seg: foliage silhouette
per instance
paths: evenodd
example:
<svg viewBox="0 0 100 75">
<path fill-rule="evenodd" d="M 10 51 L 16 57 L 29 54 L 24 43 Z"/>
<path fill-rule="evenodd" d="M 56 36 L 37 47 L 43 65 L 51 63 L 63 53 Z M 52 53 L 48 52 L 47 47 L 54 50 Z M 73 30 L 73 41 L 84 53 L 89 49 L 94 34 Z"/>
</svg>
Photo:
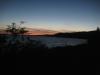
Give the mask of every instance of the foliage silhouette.
<svg viewBox="0 0 100 75">
<path fill-rule="evenodd" d="M 8 32 L 9 32 L 14 35 L 21 34 L 25 34 L 23 33 L 29 32 L 23 27 L 21 27 L 15 23 L 12 23 L 10 26 L 9 24 L 6 30 Z M 23 24 L 22 21 L 20 25 Z"/>
</svg>

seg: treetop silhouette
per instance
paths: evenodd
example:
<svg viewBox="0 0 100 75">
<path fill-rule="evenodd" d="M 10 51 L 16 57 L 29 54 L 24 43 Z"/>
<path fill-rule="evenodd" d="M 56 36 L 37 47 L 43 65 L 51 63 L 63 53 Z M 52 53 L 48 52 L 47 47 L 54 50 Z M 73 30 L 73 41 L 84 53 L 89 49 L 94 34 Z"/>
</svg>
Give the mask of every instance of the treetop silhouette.
<svg viewBox="0 0 100 75">
<path fill-rule="evenodd" d="M 17 26 L 17 24 L 13 22 L 11 25 L 8 25 L 6 31 L 9 32 L 14 35 L 20 34 L 24 34 L 24 33 L 28 32 L 25 27 L 21 27 L 20 25 L 25 23 L 23 22 L 25 21 L 21 21 L 19 26 L 18 24 Z"/>
</svg>

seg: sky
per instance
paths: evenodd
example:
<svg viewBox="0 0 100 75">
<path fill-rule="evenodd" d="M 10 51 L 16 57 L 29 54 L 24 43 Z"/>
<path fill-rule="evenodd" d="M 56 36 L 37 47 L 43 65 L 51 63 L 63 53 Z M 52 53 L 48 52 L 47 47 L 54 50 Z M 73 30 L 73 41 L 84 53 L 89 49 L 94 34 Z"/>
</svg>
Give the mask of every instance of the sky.
<svg viewBox="0 0 100 75">
<path fill-rule="evenodd" d="M 24 27 L 33 28 L 46 29 L 58 31 L 86 31 L 93 30 L 97 28 L 97 26 L 100 27 L 100 1 L 98 0 L 0 0 L 0 26 L 1 28 L 5 27 L 13 22 L 16 22 L 18 25 L 20 21 L 25 21 L 24 25 L 23 25 Z"/>
</svg>

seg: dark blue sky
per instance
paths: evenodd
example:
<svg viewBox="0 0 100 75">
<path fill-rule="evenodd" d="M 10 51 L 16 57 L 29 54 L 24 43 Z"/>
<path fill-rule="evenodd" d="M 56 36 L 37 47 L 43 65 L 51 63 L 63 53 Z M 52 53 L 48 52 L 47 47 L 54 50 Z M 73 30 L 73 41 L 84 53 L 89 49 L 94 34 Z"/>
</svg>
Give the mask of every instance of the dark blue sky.
<svg viewBox="0 0 100 75">
<path fill-rule="evenodd" d="M 76 31 L 83 30 L 81 31 L 88 30 L 96 29 L 97 26 L 100 26 L 100 7 L 99 9 L 100 1 L 98 0 L 0 0 L 0 25 L 1 27 L 5 27 L 6 25 L 12 23 L 10 22 L 15 22 L 19 23 L 19 21 L 25 21 L 27 22 L 23 25 L 26 27 L 33 28 L 40 28 L 54 30 L 66 31 L 69 30 Z"/>
</svg>

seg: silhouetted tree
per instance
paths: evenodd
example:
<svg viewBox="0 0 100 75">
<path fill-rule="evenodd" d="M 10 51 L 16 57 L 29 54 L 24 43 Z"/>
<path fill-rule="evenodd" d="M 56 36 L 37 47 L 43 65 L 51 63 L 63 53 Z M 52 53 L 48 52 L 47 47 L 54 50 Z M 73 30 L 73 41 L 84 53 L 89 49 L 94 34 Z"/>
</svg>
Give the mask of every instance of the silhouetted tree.
<svg viewBox="0 0 100 75">
<path fill-rule="evenodd" d="M 13 22 L 10 26 L 9 24 L 6 30 L 6 31 L 11 33 L 13 37 L 13 39 L 14 41 L 17 37 L 17 35 L 21 35 L 22 39 L 24 37 L 22 35 L 27 32 L 28 32 L 25 28 L 20 26 L 20 25 L 24 24 L 24 20 L 23 22 L 22 20 L 18 26 L 16 23 Z"/>
<path fill-rule="evenodd" d="M 24 33 L 29 32 L 24 28 L 20 28 L 19 30 L 19 34 L 23 35 Z"/>
<path fill-rule="evenodd" d="M 23 34 L 27 32 L 27 30 L 23 27 L 16 25 L 16 23 L 12 23 L 10 26 L 9 24 L 6 30 L 8 32 L 9 32 L 14 35 L 19 34 Z M 24 23 L 24 21 L 23 23 L 21 20 L 20 25 Z"/>
<path fill-rule="evenodd" d="M 11 33 L 11 34 L 15 35 L 19 33 L 17 27 L 16 28 L 16 23 L 12 23 L 10 26 L 9 24 L 6 30 L 6 31 Z"/>
<path fill-rule="evenodd" d="M 27 32 L 29 32 L 24 28 L 26 27 L 22 27 L 20 28 L 19 26 L 19 34 L 23 34 Z M 21 25 L 25 23 L 25 21 L 21 21 L 20 24 Z"/>
</svg>

